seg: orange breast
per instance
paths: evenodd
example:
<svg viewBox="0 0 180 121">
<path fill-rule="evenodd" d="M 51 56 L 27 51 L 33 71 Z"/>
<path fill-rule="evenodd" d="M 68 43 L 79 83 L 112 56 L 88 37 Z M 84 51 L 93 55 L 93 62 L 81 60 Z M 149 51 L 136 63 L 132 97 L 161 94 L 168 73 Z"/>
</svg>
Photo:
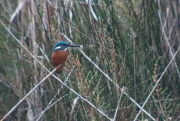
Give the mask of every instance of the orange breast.
<svg viewBox="0 0 180 121">
<path fill-rule="evenodd" d="M 62 50 L 56 50 L 52 55 L 51 59 L 52 57 L 52 63 L 54 67 L 58 67 L 61 63 L 61 65 L 57 70 L 56 72 L 59 73 L 61 73 L 62 70 L 64 65 L 65 65 L 65 62 L 68 56 L 68 51 L 64 50 L 66 51 Z"/>
</svg>

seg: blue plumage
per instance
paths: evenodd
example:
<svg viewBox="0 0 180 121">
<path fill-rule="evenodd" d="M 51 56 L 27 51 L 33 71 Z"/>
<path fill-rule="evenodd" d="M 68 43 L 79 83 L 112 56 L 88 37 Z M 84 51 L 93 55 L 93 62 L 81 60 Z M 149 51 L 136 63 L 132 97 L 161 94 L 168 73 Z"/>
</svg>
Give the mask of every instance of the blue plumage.
<svg viewBox="0 0 180 121">
<path fill-rule="evenodd" d="M 66 42 L 60 42 L 56 43 L 56 45 L 54 47 L 53 52 L 55 52 L 57 50 L 64 50 L 70 45 Z"/>
</svg>

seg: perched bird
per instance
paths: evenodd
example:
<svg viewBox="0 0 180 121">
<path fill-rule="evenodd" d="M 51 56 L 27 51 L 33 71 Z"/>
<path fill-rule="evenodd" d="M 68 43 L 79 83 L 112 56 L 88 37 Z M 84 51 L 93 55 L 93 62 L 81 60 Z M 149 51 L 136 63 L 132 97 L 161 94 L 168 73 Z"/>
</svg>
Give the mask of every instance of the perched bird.
<svg viewBox="0 0 180 121">
<path fill-rule="evenodd" d="M 55 71 L 59 74 L 61 73 L 63 68 L 65 64 L 65 62 L 68 56 L 68 53 L 67 48 L 70 47 L 79 47 L 81 46 L 77 45 L 70 44 L 66 42 L 58 42 L 54 47 L 53 52 L 51 57 L 53 66 L 58 69 Z M 57 66 L 61 65 L 60 66 L 60 67 Z"/>
</svg>

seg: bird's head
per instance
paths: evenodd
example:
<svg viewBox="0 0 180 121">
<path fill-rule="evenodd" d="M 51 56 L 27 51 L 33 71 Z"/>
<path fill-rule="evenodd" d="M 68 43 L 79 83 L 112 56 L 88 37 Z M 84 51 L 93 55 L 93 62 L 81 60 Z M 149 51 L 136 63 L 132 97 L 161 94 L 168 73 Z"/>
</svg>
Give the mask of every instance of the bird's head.
<svg viewBox="0 0 180 121">
<path fill-rule="evenodd" d="M 60 42 L 56 43 L 56 45 L 54 47 L 54 51 L 53 49 L 54 53 L 56 50 L 65 50 L 69 47 L 81 47 L 78 45 L 70 44 L 66 42 Z"/>
</svg>

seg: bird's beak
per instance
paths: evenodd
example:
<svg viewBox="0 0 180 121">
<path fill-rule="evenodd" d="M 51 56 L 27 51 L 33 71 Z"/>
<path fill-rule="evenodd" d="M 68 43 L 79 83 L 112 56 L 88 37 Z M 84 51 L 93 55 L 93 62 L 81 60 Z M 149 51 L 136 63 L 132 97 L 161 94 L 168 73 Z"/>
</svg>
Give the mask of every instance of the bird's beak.
<svg viewBox="0 0 180 121">
<path fill-rule="evenodd" d="M 69 44 L 68 47 L 80 47 L 80 45 Z"/>
</svg>

